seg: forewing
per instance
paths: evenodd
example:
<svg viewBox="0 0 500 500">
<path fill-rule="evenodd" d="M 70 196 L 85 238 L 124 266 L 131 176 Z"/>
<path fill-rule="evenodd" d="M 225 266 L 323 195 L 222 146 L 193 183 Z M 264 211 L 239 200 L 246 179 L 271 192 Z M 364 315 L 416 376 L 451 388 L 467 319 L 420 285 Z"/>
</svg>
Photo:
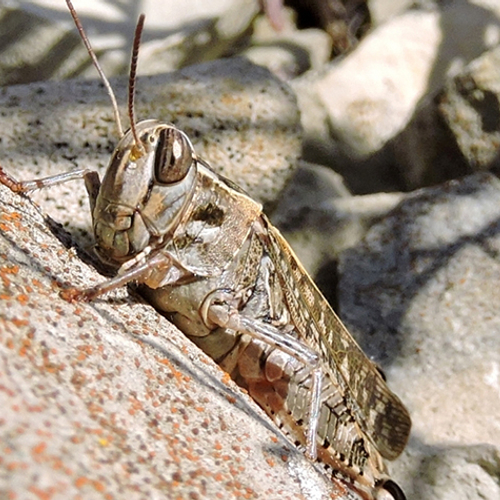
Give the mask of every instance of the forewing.
<svg viewBox="0 0 500 500">
<path fill-rule="evenodd" d="M 398 397 L 390 390 L 372 362 L 367 357 L 335 313 L 298 260 L 292 249 L 276 228 L 268 222 L 268 250 L 277 268 L 292 320 L 303 340 L 322 356 L 323 362 L 329 365 L 331 374 L 342 389 L 346 391 L 345 399 L 351 403 L 353 412 L 361 428 L 385 458 L 394 459 L 402 452 L 407 442 L 411 426 L 411 420 L 408 412 Z"/>
</svg>

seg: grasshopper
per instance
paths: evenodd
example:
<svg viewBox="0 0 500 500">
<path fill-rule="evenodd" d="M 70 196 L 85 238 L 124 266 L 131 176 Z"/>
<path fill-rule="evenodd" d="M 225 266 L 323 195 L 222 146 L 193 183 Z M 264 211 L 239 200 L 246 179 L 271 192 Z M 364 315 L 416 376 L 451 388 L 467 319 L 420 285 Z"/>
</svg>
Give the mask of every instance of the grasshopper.
<svg viewBox="0 0 500 500">
<path fill-rule="evenodd" d="M 122 132 L 116 100 L 110 85 L 101 69 L 70 0 L 66 0 L 74 21 L 111 97 L 120 138 L 101 184 L 96 172 L 87 169 L 77 170 L 39 180 L 18 182 L 0 168 L 0 181 L 16 192 L 26 192 L 75 179 L 84 179 L 90 200 L 97 256 L 117 270 L 116 277 L 86 290 L 66 289 L 62 293 L 67 300 L 90 300 L 127 283 L 136 282 L 149 302 L 169 319 L 238 383 L 266 412 L 270 417 L 310 458 L 326 465 L 354 491 L 366 499 L 405 499 L 404 493 L 386 474 L 383 459 L 395 459 L 404 449 L 412 426 L 409 414 L 399 398 L 391 392 L 375 365 L 367 358 L 315 285 L 283 237 L 262 212 L 262 206 L 229 181 L 214 172 L 207 163 L 197 156 L 187 135 L 172 125 L 155 120 L 134 121 L 134 91 L 137 59 L 144 16 L 139 18 L 134 41 L 128 97 L 130 130 Z"/>
</svg>

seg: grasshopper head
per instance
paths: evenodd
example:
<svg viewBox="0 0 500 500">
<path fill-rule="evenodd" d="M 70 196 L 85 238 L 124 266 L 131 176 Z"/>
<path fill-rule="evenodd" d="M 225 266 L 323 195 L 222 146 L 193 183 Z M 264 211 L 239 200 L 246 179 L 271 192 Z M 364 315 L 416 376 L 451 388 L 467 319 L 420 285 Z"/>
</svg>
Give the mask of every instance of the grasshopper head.
<svg viewBox="0 0 500 500">
<path fill-rule="evenodd" d="M 93 227 L 96 240 L 96 252 L 102 260 L 114 265 L 120 265 L 134 256 L 149 245 L 159 244 L 166 239 L 178 220 L 190 197 L 196 176 L 196 159 L 193 148 L 187 136 L 175 127 L 155 120 L 147 120 L 136 123 L 134 113 L 135 82 L 139 47 L 145 16 L 141 14 L 136 25 L 129 78 L 128 107 L 131 129 L 123 135 L 119 110 L 113 90 L 101 67 L 86 35 L 71 0 L 65 0 L 82 39 L 111 99 L 120 140 L 114 152 L 102 184 L 98 186 L 91 183 L 89 192 L 92 208 Z"/>
<path fill-rule="evenodd" d="M 103 260 L 115 264 L 120 264 L 133 257 L 147 246 L 164 241 L 175 227 L 183 210 L 190 198 L 196 176 L 196 157 L 192 146 L 187 136 L 175 127 L 155 120 L 144 120 L 135 125 L 138 145 L 131 131 L 126 132 L 115 149 L 95 202 L 93 213 L 93 225 L 96 242 L 96 251 Z"/>
</svg>

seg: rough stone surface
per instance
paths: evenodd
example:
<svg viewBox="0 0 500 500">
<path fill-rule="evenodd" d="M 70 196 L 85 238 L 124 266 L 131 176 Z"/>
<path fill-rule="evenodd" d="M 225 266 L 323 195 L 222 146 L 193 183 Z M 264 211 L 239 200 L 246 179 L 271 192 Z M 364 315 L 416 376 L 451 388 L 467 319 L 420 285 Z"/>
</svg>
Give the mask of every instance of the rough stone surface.
<svg viewBox="0 0 500 500">
<path fill-rule="evenodd" d="M 367 353 L 383 366 L 391 386 L 407 405 L 413 418 L 412 438 L 402 460 L 394 464 L 397 470 L 411 464 L 403 476 L 402 487 L 421 499 L 444 499 L 460 493 L 456 498 L 497 498 L 500 494 L 500 318 L 498 314 L 500 267 L 498 259 L 500 247 L 500 181 L 491 175 L 478 175 L 409 195 L 382 221 L 371 228 L 361 245 L 346 251 L 340 256 L 339 302 L 342 316 Z"/>
<path fill-rule="evenodd" d="M 57 225 L 51 224 L 25 199 L 0 185 L 0 409 L 0 498 L 40 499 L 95 498 L 163 499 L 167 498 L 228 499 L 252 498 L 321 500 L 327 498 L 342 500 L 361 500 L 311 464 L 284 438 L 256 405 L 210 360 L 167 321 L 139 299 L 122 289 L 90 304 L 65 302 L 58 294 L 67 285 L 86 286 L 104 279 L 79 259 L 74 248 L 66 248 L 51 231 L 68 244 L 70 240 Z"/>
<path fill-rule="evenodd" d="M 363 196 L 352 196 L 339 175 L 327 168 L 302 161 L 279 201 L 271 216 L 271 220 L 282 232 L 311 276 L 319 277 L 326 267 L 331 267 L 342 251 L 359 243 L 373 223 L 385 215 L 403 198 L 400 193 L 381 193 Z M 334 294 L 335 280 L 331 280 L 328 289 L 328 294 Z"/>
<path fill-rule="evenodd" d="M 398 167 L 407 189 L 434 184 L 474 172 L 487 170 L 498 172 L 500 168 L 500 74 L 498 69 L 500 62 L 500 50 L 496 48 L 487 52 L 467 66 L 455 76 L 447 80 L 442 90 L 434 98 L 427 101 L 416 113 L 404 131 L 398 137 L 393 146 Z"/>
<path fill-rule="evenodd" d="M 372 21 L 375 26 L 377 26 L 383 23 L 408 9 L 417 2 L 410 0 L 370 0 L 369 5 Z"/>
<path fill-rule="evenodd" d="M 78 34 L 66 26 L 58 25 L 34 13 L 19 8 L 10 4 L 2 4 L 0 8 L 0 29 L 3 37 L 0 43 L 0 85 L 5 85 L 29 82 L 64 75 L 67 71 L 68 65 L 74 68 L 74 64 L 80 61 L 84 50 L 78 40 Z M 60 44 L 64 46 L 65 50 L 52 50 Z M 47 55 L 50 55 L 51 63 L 47 64 Z"/>
<path fill-rule="evenodd" d="M 359 45 L 354 53 L 337 64 L 322 78 L 317 83 L 317 92 L 319 100 L 325 107 L 328 114 L 328 123 L 334 136 L 355 155 L 366 156 L 377 150 L 401 130 L 408 121 L 416 105 L 427 90 L 429 78 L 440 38 L 439 21 L 441 15 L 437 12 L 408 12 L 390 21 L 374 32 Z M 380 65 L 386 69 L 381 76 Z M 397 45 L 392 42 L 397 39 Z"/>
<path fill-rule="evenodd" d="M 226 2 L 220 10 L 210 15 L 206 15 L 196 22 L 183 22 L 179 20 L 175 23 L 171 33 L 164 37 L 158 37 L 157 33 L 154 40 L 144 43 L 141 49 L 141 64 L 142 72 L 146 74 L 155 74 L 178 69 L 192 64 L 215 59 L 234 52 L 234 47 L 243 42 L 259 9 L 258 2 L 246 0 L 238 0 L 231 2 Z M 182 8 L 178 8 L 178 4 L 170 4 L 170 9 L 187 12 L 199 10 L 197 5 L 189 6 L 182 4 Z M 152 6 L 151 11 L 153 17 L 158 17 L 158 9 L 162 10 L 160 5 Z"/>
<path fill-rule="evenodd" d="M 280 77 L 290 81 L 298 97 L 305 134 L 303 148 L 305 160 L 331 167 L 342 175 L 350 189 L 357 194 L 410 190 L 469 174 L 477 169 L 498 168 L 494 155 L 498 140 L 491 130 L 491 115 L 483 128 L 482 106 L 492 113 L 496 105 L 483 67 L 478 85 L 472 84 L 469 71 L 456 78 L 466 65 L 497 45 L 500 40 L 500 5 L 497 0 L 458 0 L 451 2 L 420 0 L 416 2 L 377 0 L 369 3 L 373 27 L 357 47 L 331 62 L 331 35 L 320 29 L 300 30 L 296 27 L 304 23 L 303 2 L 290 2 L 298 9 L 283 8 L 281 1 L 236 0 L 185 1 L 181 10 L 174 0 L 144 0 L 140 8 L 147 16 L 139 63 L 139 74 L 161 73 L 219 57 L 242 55 L 268 68 Z M 62 0 L 11 1 L 0 9 L 0 31 L 4 34 L 0 42 L 0 83 L 14 83 L 75 75 L 95 78 L 95 72 L 82 48 Z M 108 76 L 126 73 L 138 4 L 129 0 L 115 4 L 100 0 L 93 0 L 75 5 Z M 366 2 L 346 2 L 348 11 Z M 267 18 L 258 8 L 267 5 Z M 443 100 L 436 101 L 436 95 L 444 95 Z M 322 2 L 313 2 L 316 9 Z"/>
<path fill-rule="evenodd" d="M 139 67 L 139 74 L 157 74 L 176 70 L 194 64 L 229 55 L 242 54 L 283 76 L 291 77 L 328 62 L 331 50 L 331 39 L 324 31 L 316 29 L 303 31 L 297 28 L 292 10 L 282 10 L 287 14 L 281 16 L 283 23 L 279 31 L 272 27 L 268 18 L 262 15 L 258 16 L 262 3 L 257 0 L 213 0 L 202 2 L 195 0 L 183 0 L 181 9 L 176 1 L 144 0 L 140 4 L 140 11 L 146 15 Z M 0 84 L 5 85 L 79 76 L 94 77 L 94 71 L 71 21 L 64 0 L 11 0 L 0 8 L 0 31 L 4 34 L 0 43 Z M 87 30 L 105 73 L 109 76 L 124 74 L 128 71 L 131 45 L 135 25 L 139 12 L 135 1 L 128 0 L 112 4 L 103 0 L 89 0 L 82 2 L 75 0 L 74 4 L 83 25 Z M 263 24 L 266 32 L 263 38 Z"/>
<path fill-rule="evenodd" d="M 453 172 L 454 161 L 448 159 L 450 152 L 460 160 L 449 144 L 451 134 L 442 131 L 442 118 L 427 114 L 422 117 L 418 111 L 441 91 L 450 75 L 455 75 L 466 65 L 497 44 L 500 39 L 500 10 L 497 3 L 461 0 L 405 11 L 374 28 L 352 53 L 315 73 L 306 73 L 293 81 L 292 86 L 298 97 L 305 134 L 305 159 L 333 167 L 342 174 L 351 189 L 360 194 L 391 190 L 412 189 L 462 175 L 466 172 L 461 165 Z"/>
<path fill-rule="evenodd" d="M 471 63 L 466 69 L 449 82 L 439 100 L 439 108 L 445 120 L 453 134 L 462 154 L 472 169 L 483 170 L 494 170 L 499 171 L 500 167 L 500 48 L 497 47 Z"/>
<path fill-rule="evenodd" d="M 137 112 L 139 119 L 154 118 L 174 123 L 188 134 L 199 156 L 209 162 L 216 172 L 222 172 L 263 203 L 271 203 L 282 189 L 291 174 L 300 151 L 300 136 L 299 117 L 294 97 L 288 87 L 265 70 L 243 59 L 229 59 L 191 67 L 177 73 L 141 78 L 138 83 Z M 75 80 L 8 87 L 0 90 L 0 116 L 6 117 L 0 123 L 3 167 L 19 179 L 32 179 L 54 174 L 76 167 L 96 169 L 102 176 L 117 141 L 116 130 L 108 97 L 99 82 Z M 87 196 L 84 188 L 73 183 L 35 193 L 35 197 L 54 218 L 79 230 L 90 228 Z M 126 95 L 126 82 L 120 78 L 112 82 L 117 96 Z"/>
<path fill-rule="evenodd" d="M 127 73 L 134 30 L 139 13 L 144 13 L 147 19 L 144 29 L 139 71 L 143 74 L 152 74 L 175 70 L 188 65 L 214 59 L 229 51 L 234 44 L 243 39 L 259 9 L 258 2 L 253 0 L 212 0 L 205 2 L 194 0 L 184 0 L 180 9 L 178 2 L 166 2 L 162 0 L 145 0 L 140 2 L 140 12 L 136 1 L 110 2 L 102 0 L 73 1 L 74 6 L 91 39 L 105 73 L 109 76 Z M 0 7 L 0 25 L 2 36 L 0 43 L 0 84 L 25 83 L 42 80 L 67 78 L 84 75 L 93 78 L 95 73 L 72 22 L 64 0 L 10 0 Z"/>
<path fill-rule="evenodd" d="M 332 48 L 332 41 L 324 31 L 317 29 L 297 30 L 290 11 L 286 11 L 285 23 L 281 30 L 277 31 L 273 28 L 269 19 L 264 17 L 257 18 L 254 23 L 254 31 L 249 42 L 249 47 L 244 50 L 242 54 L 253 62 L 266 67 L 281 78 L 287 80 L 311 70 L 318 70 L 329 61 Z"/>
</svg>

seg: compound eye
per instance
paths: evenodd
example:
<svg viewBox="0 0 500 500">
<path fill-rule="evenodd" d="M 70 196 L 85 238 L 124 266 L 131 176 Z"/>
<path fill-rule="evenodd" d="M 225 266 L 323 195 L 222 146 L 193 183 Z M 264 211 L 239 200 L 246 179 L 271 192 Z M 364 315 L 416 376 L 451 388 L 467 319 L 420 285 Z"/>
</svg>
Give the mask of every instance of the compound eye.
<svg viewBox="0 0 500 500">
<path fill-rule="evenodd" d="M 191 145 L 185 134 L 174 128 L 169 127 L 160 130 L 155 152 L 155 173 L 157 181 L 164 184 L 176 183 L 185 177 L 194 161 L 194 153 Z"/>
</svg>

